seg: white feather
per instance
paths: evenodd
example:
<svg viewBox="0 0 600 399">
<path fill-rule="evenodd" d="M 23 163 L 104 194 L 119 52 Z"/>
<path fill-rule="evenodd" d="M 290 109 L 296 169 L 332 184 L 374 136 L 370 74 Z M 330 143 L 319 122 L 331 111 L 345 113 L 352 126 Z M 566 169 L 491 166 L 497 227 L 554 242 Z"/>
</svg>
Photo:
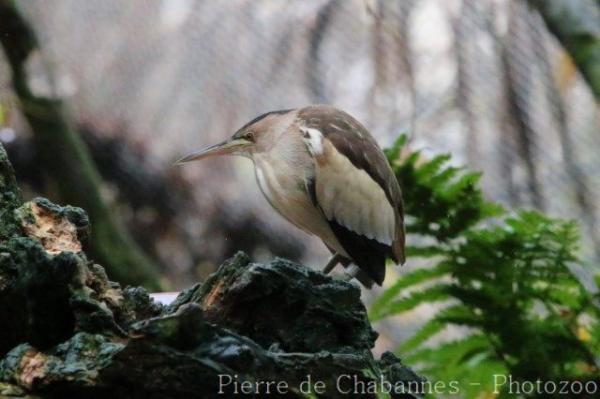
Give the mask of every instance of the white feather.
<svg viewBox="0 0 600 399">
<path fill-rule="evenodd" d="M 299 127 L 304 136 L 306 142 L 309 148 L 309 151 L 315 156 L 323 154 L 323 135 L 318 129 L 305 127 Z"/>
</svg>

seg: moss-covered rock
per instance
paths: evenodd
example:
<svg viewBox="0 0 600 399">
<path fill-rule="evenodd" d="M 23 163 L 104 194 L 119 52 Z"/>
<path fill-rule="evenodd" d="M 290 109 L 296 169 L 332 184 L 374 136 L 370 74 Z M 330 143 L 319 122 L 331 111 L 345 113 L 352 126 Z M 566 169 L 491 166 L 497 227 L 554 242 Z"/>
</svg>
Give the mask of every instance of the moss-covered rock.
<svg viewBox="0 0 600 399">
<path fill-rule="evenodd" d="M 87 258 L 84 247 L 91 230 L 87 216 L 80 208 L 57 206 L 42 198 L 22 204 L 9 162 L 0 147 L 0 183 L 4 190 L 0 199 L 0 306 L 0 396 L 25 397 L 104 397 L 186 398 L 231 397 L 237 391 L 256 397 L 272 396 L 305 397 L 310 386 L 315 397 L 377 397 L 371 390 L 356 392 L 355 386 L 379 385 L 381 379 L 395 385 L 421 380 L 390 353 L 378 360 L 370 353 L 377 335 L 371 328 L 357 287 L 284 259 L 277 259 L 267 264 L 253 263 L 247 255 L 239 253 L 227 261 L 204 284 L 197 284 L 180 294 L 174 303 L 167 307 L 154 303 L 144 289 L 137 287 L 122 288 L 109 280 L 104 269 Z M 399 394 L 391 397 L 413 397 Z"/>
<path fill-rule="evenodd" d="M 18 227 L 13 210 L 17 208 L 22 204 L 21 195 L 14 176 L 14 171 L 8 159 L 7 154 L 3 147 L 0 144 L 0 242 L 4 241 L 18 232 Z"/>
<path fill-rule="evenodd" d="M 248 256 L 240 252 L 226 262 L 202 285 L 198 285 L 180 296 L 170 308 L 171 312 L 181 304 L 192 301 L 199 303 L 204 311 L 207 320 L 226 327 L 251 338 L 265 347 L 275 346 L 285 352 L 301 352 L 326 350 L 341 353 L 352 353 L 373 348 L 377 333 L 371 329 L 364 306 L 360 300 L 360 289 L 356 286 L 284 259 L 277 259 L 267 264 L 252 263 Z"/>
</svg>

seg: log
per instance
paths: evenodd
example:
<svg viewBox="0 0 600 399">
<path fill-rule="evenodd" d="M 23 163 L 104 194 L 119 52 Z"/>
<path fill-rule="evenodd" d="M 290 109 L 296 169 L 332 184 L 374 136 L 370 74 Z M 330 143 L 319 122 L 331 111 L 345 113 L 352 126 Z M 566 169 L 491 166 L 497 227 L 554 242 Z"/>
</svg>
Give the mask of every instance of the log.
<svg viewBox="0 0 600 399">
<path fill-rule="evenodd" d="M 22 204 L 5 151 L 0 148 L 0 320 L 0 396 L 25 397 L 88 397 L 201 398 L 243 396 L 254 397 L 377 397 L 379 391 L 389 392 L 393 398 L 415 398 L 425 381 L 389 352 L 376 360 L 371 351 L 378 336 L 370 324 L 357 286 L 284 259 L 277 259 L 265 264 L 255 263 L 242 252 L 225 262 L 207 280 L 184 291 L 168 306 L 155 303 L 143 288 L 122 286 L 109 280 L 103 268 L 88 258 L 83 248 L 92 233 L 87 215 L 82 209 L 69 206 L 61 207 L 41 198 Z"/>
</svg>

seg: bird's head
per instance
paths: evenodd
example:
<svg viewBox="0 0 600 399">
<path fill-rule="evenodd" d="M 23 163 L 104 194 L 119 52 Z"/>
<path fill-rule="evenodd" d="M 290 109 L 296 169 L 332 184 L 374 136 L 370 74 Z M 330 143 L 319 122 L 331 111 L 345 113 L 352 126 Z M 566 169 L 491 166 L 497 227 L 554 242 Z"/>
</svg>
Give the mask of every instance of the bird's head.
<svg viewBox="0 0 600 399">
<path fill-rule="evenodd" d="M 253 154 L 269 151 L 277 141 L 280 135 L 294 122 L 295 116 L 294 110 L 282 110 L 280 111 L 274 111 L 261 115 L 244 125 L 232 136 L 228 139 L 222 142 L 194 152 L 180 159 L 175 163 L 180 164 L 203 159 L 210 157 L 224 155 L 239 155 L 251 158 Z"/>
</svg>

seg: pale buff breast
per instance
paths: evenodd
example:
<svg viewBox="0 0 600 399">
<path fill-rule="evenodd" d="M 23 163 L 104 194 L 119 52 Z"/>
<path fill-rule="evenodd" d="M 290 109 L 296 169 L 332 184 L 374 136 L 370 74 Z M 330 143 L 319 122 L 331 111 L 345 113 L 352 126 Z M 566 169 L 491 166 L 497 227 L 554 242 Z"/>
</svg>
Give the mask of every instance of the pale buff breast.
<svg viewBox="0 0 600 399">
<path fill-rule="evenodd" d="M 344 256 L 348 256 L 346 252 L 336 238 L 322 212 L 313 204 L 307 186 L 307 179 L 314 177 L 314 160 L 308 152 L 304 151 L 304 147 L 284 146 L 288 148 L 298 148 L 302 151 L 272 151 L 254 156 L 255 169 L 257 181 L 261 190 L 268 201 L 277 211 L 289 221 L 305 232 L 318 236 L 330 247 Z"/>
</svg>

